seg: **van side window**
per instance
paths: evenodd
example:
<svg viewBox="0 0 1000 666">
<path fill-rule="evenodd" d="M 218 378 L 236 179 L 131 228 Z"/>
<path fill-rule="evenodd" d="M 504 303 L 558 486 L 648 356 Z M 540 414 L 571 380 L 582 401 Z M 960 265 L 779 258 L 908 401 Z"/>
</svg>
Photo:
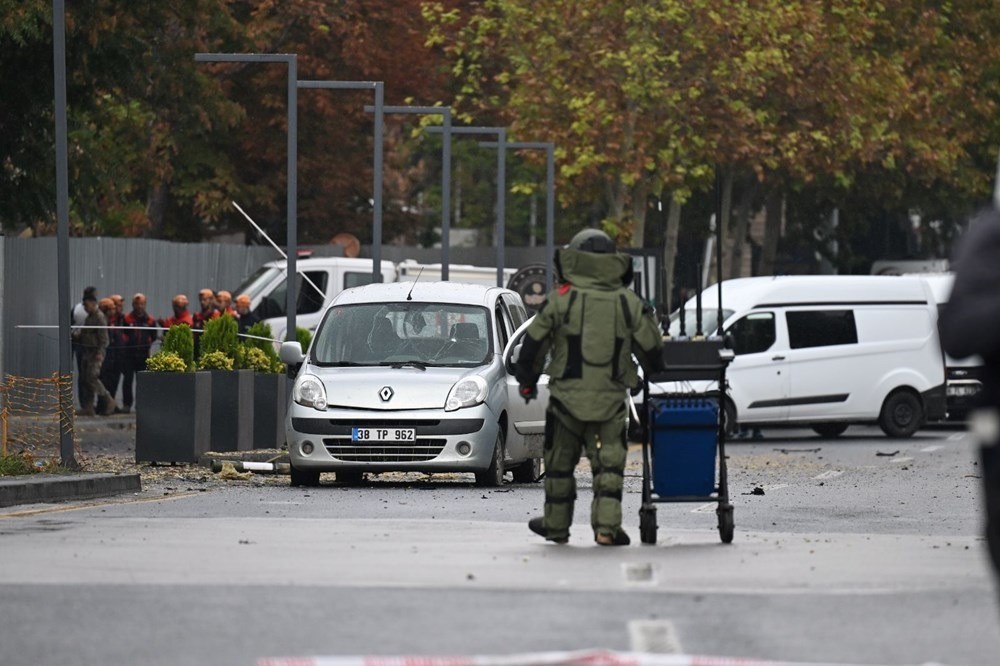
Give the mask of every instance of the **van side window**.
<svg viewBox="0 0 1000 666">
<path fill-rule="evenodd" d="M 348 271 L 344 273 L 344 289 L 372 284 L 372 272 L 358 272 Z"/>
<path fill-rule="evenodd" d="M 808 311 L 786 312 L 786 319 L 788 327 L 790 347 L 794 349 L 849 344 L 856 344 L 858 340 L 853 310 L 829 310 L 827 311 Z"/>
<path fill-rule="evenodd" d="M 751 313 L 740 319 L 729 328 L 728 333 L 732 335 L 733 341 L 733 351 L 737 355 L 763 352 L 770 348 L 776 340 L 776 334 L 774 314 L 769 312 Z"/>
</svg>

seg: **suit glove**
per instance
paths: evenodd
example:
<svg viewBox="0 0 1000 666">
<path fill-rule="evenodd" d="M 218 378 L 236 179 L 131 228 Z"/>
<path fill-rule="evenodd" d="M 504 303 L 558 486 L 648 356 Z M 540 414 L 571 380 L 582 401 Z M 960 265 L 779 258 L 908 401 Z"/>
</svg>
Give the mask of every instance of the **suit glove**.
<svg viewBox="0 0 1000 666">
<path fill-rule="evenodd" d="M 519 384 L 519 393 L 527 405 L 531 400 L 537 398 L 538 393 L 536 385 L 531 385 Z"/>
</svg>

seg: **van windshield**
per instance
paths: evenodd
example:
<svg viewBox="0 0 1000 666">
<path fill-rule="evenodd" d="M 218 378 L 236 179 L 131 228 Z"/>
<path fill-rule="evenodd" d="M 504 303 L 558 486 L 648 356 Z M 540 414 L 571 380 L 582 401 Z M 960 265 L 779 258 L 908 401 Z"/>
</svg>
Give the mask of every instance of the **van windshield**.
<svg viewBox="0 0 1000 666">
<path fill-rule="evenodd" d="M 716 334 L 718 325 L 717 321 L 718 309 L 702 309 L 702 334 L 708 336 Z M 684 309 L 684 336 L 693 337 L 697 331 L 696 308 Z M 680 318 L 681 310 L 679 309 L 670 315 L 670 322 L 668 331 L 670 336 L 676 338 L 681 336 Z M 723 323 L 733 314 L 734 310 L 723 309 Z"/>
<path fill-rule="evenodd" d="M 264 288 L 270 284 L 276 275 L 283 272 L 283 270 L 275 267 L 263 266 L 259 268 L 250 276 L 236 289 L 231 292 L 234 297 L 245 293 L 253 301 L 262 292 Z"/>
<path fill-rule="evenodd" d="M 430 366 L 477 367 L 488 362 L 493 348 L 489 312 L 483 307 L 442 303 L 391 302 L 347 305 L 331 307 L 316 334 L 311 353 L 315 364 L 320 366 L 395 365 L 400 363 Z"/>
</svg>

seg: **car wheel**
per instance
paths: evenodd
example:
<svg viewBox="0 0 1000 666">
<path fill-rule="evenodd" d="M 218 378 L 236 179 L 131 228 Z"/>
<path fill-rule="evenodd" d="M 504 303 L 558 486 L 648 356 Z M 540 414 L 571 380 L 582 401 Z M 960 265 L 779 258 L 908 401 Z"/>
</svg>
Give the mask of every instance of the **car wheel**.
<svg viewBox="0 0 1000 666">
<path fill-rule="evenodd" d="M 909 390 L 899 390 L 889 395 L 882 407 L 879 419 L 879 425 L 886 435 L 892 438 L 910 438 L 924 423 L 924 414 L 922 404 L 919 398 Z"/>
<path fill-rule="evenodd" d="M 505 438 L 502 428 L 499 428 L 493 452 L 493 456 L 489 467 L 483 472 L 476 472 L 476 485 L 491 487 L 498 487 L 503 485 L 505 472 L 506 472 L 504 461 L 504 448 Z"/>
<path fill-rule="evenodd" d="M 336 472 L 336 479 L 338 483 L 349 485 L 359 485 L 363 483 L 364 477 L 363 472 L 355 470 L 342 470 Z"/>
<path fill-rule="evenodd" d="M 514 482 L 519 483 L 534 483 L 540 480 L 542 473 L 542 458 L 533 458 L 526 461 L 512 470 Z"/>
<path fill-rule="evenodd" d="M 304 470 L 291 466 L 290 469 L 290 475 L 291 479 L 290 484 L 293 487 L 303 486 L 304 487 L 315 487 L 320 485 L 320 472 L 313 470 Z"/>
<path fill-rule="evenodd" d="M 836 423 L 821 423 L 819 424 L 813 424 L 812 428 L 819 436 L 826 438 L 836 438 L 848 429 L 848 424 Z"/>
</svg>

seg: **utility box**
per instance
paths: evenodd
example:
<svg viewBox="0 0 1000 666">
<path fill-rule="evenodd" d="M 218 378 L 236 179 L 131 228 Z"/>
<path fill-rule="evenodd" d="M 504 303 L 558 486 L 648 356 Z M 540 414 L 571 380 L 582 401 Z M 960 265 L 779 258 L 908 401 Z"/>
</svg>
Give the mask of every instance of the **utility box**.
<svg viewBox="0 0 1000 666">
<path fill-rule="evenodd" d="M 649 426 L 651 430 L 653 492 L 660 497 L 706 497 L 716 491 L 716 454 L 718 445 L 719 405 L 716 399 L 701 397 L 670 397 L 650 397 Z"/>
</svg>

